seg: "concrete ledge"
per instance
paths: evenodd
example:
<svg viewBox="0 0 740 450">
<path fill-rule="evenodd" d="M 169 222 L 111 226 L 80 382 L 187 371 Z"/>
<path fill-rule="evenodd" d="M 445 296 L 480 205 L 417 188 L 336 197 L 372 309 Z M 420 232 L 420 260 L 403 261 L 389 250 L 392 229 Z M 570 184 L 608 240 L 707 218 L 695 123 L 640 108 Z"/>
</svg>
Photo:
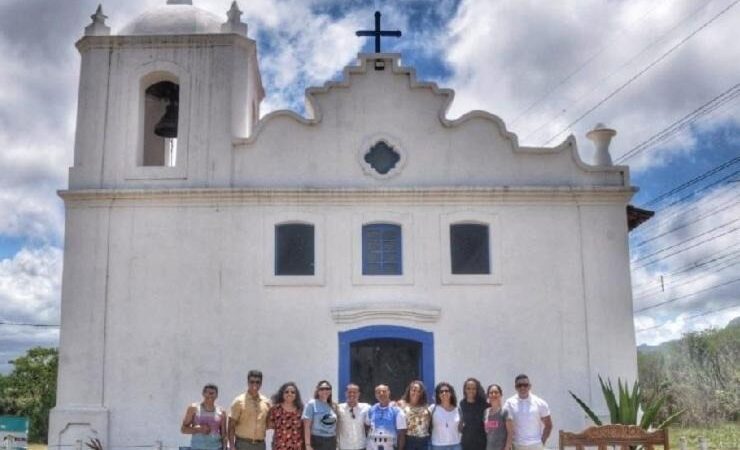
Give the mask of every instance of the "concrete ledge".
<svg viewBox="0 0 740 450">
<path fill-rule="evenodd" d="M 612 204 L 626 204 L 637 189 L 613 186 L 505 186 L 483 187 L 454 187 L 383 188 L 304 188 L 296 187 L 252 188 L 109 189 L 59 190 L 58 194 L 68 206 L 78 203 L 91 207 L 90 202 L 103 202 L 102 206 L 108 206 L 109 202 L 136 201 L 140 206 L 140 201 L 159 201 L 163 203 L 196 203 L 203 201 L 212 207 L 215 201 L 221 207 L 229 204 L 256 203 L 260 204 L 281 203 L 307 205 L 313 202 L 320 204 L 332 203 L 336 204 L 375 203 L 385 204 L 390 202 L 405 203 L 481 203 L 488 204 L 492 202 L 511 203 L 547 203 Z"/>
<path fill-rule="evenodd" d="M 441 308 L 422 304 L 408 303 L 366 303 L 350 306 L 335 306 L 330 309 L 333 321 L 339 324 L 354 323 L 373 320 L 387 321 L 388 320 L 400 320 L 424 323 L 428 323 L 437 322 L 441 315 Z"/>
</svg>

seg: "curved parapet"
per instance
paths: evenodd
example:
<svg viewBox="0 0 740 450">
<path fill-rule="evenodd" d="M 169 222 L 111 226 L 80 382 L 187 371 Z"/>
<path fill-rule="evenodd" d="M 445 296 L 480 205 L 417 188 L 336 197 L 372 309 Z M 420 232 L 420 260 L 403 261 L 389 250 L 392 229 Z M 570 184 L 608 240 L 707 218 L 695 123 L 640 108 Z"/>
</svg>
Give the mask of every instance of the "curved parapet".
<svg viewBox="0 0 740 450">
<path fill-rule="evenodd" d="M 507 129 L 502 119 L 488 112 L 475 110 L 451 121 L 446 116 L 454 97 L 454 90 L 438 87 L 436 83 L 418 81 L 414 68 L 401 66 L 399 54 L 360 54 L 359 65 L 345 67 L 341 79 L 306 89 L 306 116 L 284 110 L 271 112 L 259 121 L 252 136 L 234 139 L 235 154 L 232 184 L 323 186 L 443 186 L 447 185 L 500 186 L 629 186 L 628 168 L 624 166 L 593 166 L 585 163 L 580 157 L 574 136 L 570 136 L 554 147 L 534 147 L 520 146 L 516 135 Z M 375 176 L 362 161 L 373 145 L 373 138 L 379 142 L 394 142 L 392 158 L 403 161 L 403 168 L 392 167 L 392 176 Z"/>
</svg>

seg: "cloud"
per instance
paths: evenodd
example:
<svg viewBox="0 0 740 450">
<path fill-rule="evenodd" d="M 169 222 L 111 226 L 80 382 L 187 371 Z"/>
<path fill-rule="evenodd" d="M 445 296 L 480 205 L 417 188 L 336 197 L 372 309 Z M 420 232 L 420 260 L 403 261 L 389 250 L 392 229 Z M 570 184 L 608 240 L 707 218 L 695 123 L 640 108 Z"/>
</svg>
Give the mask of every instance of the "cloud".
<svg viewBox="0 0 740 450">
<path fill-rule="evenodd" d="M 511 2 L 483 2 L 463 1 L 457 16 L 448 25 L 453 43 L 446 57 L 455 74 L 449 81 L 458 93 L 450 115 L 459 115 L 471 109 L 485 109 L 499 114 L 525 145 L 540 145 L 557 134 L 549 145 L 555 145 L 567 136 L 561 130 L 667 52 L 684 38 L 720 13 L 730 3 L 725 1 L 699 8 L 694 2 L 659 2 L 638 1 L 611 3 L 566 1 L 545 3 Z M 736 32 L 732 18 L 738 11 L 729 10 L 593 112 L 567 130 L 581 139 L 595 122 L 604 122 L 620 131 L 612 146 L 612 156 L 617 157 L 738 82 L 740 71 L 736 63 L 740 56 L 740 48 L 718 44 L 733 40 Z M 635 170 L 644 170 L 662 162 L 666 156 L 639 158 L 630 162 Z M 737 107 L 718 112 L 711 120 L 733 120 L 740 123 Z M 685 146 L 675 144 L 688 137 L 685 133 L 663 147 L 664 152 L 685 151 Z M 580 148 L 586 159 L 592 158 L 591 146 L 582 144 Z"/>
<path fill-rule="evenodd" d="M 723 328 L 733 319 L 740 316 L 740 306 L 736 306 L 727 309 L 715 314 L 703 316 L 687 313 L 681 313 L 674 318 L 663 322 L 659 322 L 652 318 L 647 316 L 640 316 L 636 318 L 635 323 L 636 329 L 644 329 L 645 331 L 638 334 L 637 345 L 656 345 L 666 341 L 673 340 L 687 333 L 709 329 L 719 329 Z"/>
<path fill-rule="evenodd" d="M 241 0 L 242 20 L 249 24 L 249 36 L 257 41 L 266 97 L 261 113 L 284 108 L 303 110 L 304 89 L 337 77 L 369 40 L 355 37 L 354 30 L 371 28 L 374 9 L 383 11 L 383 28 L 403 30 L 403 38 L 384 41 L 384 51 L 402 51 L 405 62 L 416 67 L 422 79 L 436 81 L 457 91 L 451 117 L 475 108 L 499 114 L 525 145 L 539 145 L 730 4 L 729 0 L 705 3 L 640 0 L 607 3 L 574 1 L 542 3 L 443 0 L 438 2 Z M 0 4 L 0 51 L 4 56 L 0 72 L 0 236 L 27 244 L 13 257 L 0 261 L 0 319 L 52 323 L 58 318 L 64 207 L 54 191 L 64 188 L 73 153 L 79 61 L 74 42 L 81 37 L 98 0 L 63 2 L 47 0 L 9 0 Z M 721 16 L 675 52 L 573 127 L 586 160 L 591 156 L 590 145 L 581 138 L 594 123 L 601 120 L 620 131 L 612 146 L 612 156 L 619 156 L 740 80 L 740 47 L 726 44 L 735 40 L 738 7 Z M 734 310 L 691 319 L 699 308 L 722 308 L 737 300 L 730 286 L 676 302 L 636 317 L 637 326 L 667 324 L 637 337 L 649 343 L 704 324 L 719 324 Z M 740 110 L 735 99 L 677 135 L 629 161 L 637 175 L 693 154 L 697 148 L 697 131 L 714 129 L 719 123 L 740 125 Z M 693 261 L 705 261 L 738 241 L 730 235 L 666 260 L 666 264 L 648 266 L 634 271 L 635 287 L 655 280 Z M 636 306 L 689 293 L 737 276 L 736 265 L 714 274 L 709 263 L 686 278 L 670 279 L 665 293 L 636 300 Z M 0 372 L 9 355 L 33 345 L 56 345 L 57 330 L 0 327 Z M 103 6 L 114 33 L 146 9 L 163 4 L 164 0 L 107 1 Z M 665 246 L 707 230 L 709 225 L 738 212 L 734 209 L 670 235 L 658 244 Z M 718 190 L 706 198 L 681 205 L 676 211 L 708 211 L 731 192 Z M 224 18 L 232 0 L 194 1 L 195 5 Z M 669 230 L 681 223 L 679 215 L 667 221 L 656 216 L 651 233 Z M 660 248 L 657 243 L 640 248 L 634 256 Z M 740 144 L 740 135 L 726 141 Z"/>
<path fill-rule="evenodd" d="M 12 368 L 6 362 L 34 346 L 58 346 L 58 328 L 51 328 L 9 325 L 9 323 L 58 324 L 60 316 L 59 304 L 61 284 L 62 262 L 62 249 L 51 246 L 44 247 L 33 249 L 24 248 L 11 258 L 0 261 L 0 303 L 2 307 L 0 316 L 0 342 L 0 373 L 7 372 Z"/>
<path fill-rule="evenodd" d="M 723 184 L 697 199 L 691 198 L 665 209 L 633 237 L 633 262 L 632 266 L 634 307 L 637 312 L 634 319 L 639 343 L 655 343 L 669 336 L 678 337 L 683 333 L 710 326 L 721 326 L 740 313 L 740 202 L 734 184 Z"/>
</svg>

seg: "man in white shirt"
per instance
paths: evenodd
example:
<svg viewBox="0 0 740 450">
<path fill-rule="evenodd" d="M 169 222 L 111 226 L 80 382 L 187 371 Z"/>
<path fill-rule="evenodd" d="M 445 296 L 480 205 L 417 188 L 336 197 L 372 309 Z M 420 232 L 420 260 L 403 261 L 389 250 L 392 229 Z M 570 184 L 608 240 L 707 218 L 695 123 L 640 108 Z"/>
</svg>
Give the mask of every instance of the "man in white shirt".
<svg viewBox="0 0 740 450">
<path fill-rule="evenodd" d="M 552 430 L 552 422 L 548 404 L 542 399 L 530 393 L 531 387 L 528 376 L 520 373 L 515 379 L 515 386 L 517 394 L 507 399 L 503 407 L 508 413 L 508 420 L 512 420 L 514 432 L 513 443 L 515 450 L 542 450 Z"/>
<path fill-rule="evenodd" d="M 364 450 L 366 447 L 366 440 L 365 421 L 370 405 L 366 403 L 359 403 L 360 389 L 357 384 L 351 383 L 346 386 L 346 402 L 338 405 L 338 450 Z"/>
</svg>

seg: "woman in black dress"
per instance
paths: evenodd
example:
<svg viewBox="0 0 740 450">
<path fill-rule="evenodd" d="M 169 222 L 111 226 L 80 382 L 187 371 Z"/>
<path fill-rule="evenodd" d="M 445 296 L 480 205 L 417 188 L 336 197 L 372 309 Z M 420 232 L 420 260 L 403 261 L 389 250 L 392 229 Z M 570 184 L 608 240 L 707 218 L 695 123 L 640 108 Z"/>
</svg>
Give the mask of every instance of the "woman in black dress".
<svg viewBox="0 0 740 450">
<path fill-rule="evenodd" d="M 483 420 L 485 410 L 488 406 L 484 389 L 479 381 L 475 378 L 468 378 L 463 385 L 464 397 L 459 401 L 459 406 L 462 413 L 462 418 L 463 424 L 461 445 L 463 450 L 485 450 L 486 446 L 486 435 Z"/>
</svg>

